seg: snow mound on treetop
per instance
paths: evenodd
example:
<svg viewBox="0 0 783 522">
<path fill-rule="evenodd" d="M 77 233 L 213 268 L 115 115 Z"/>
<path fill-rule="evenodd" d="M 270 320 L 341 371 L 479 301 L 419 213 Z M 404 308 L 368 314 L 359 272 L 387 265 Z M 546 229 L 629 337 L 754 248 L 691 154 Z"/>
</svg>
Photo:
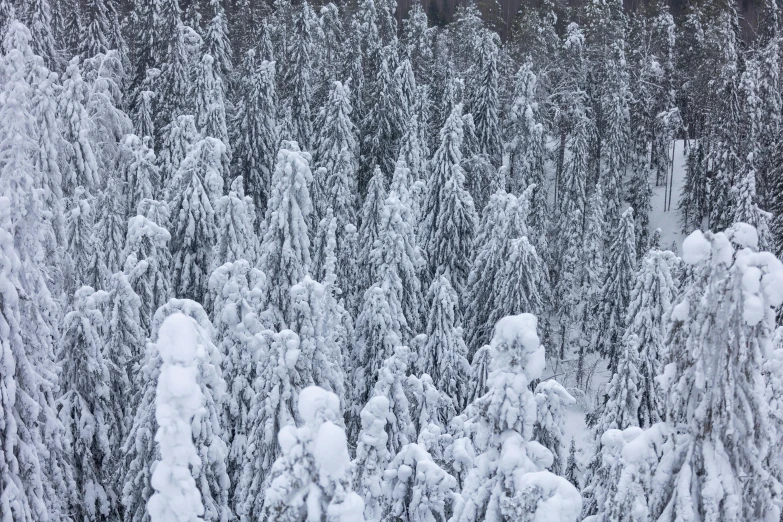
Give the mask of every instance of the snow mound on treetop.
<svg viewBox="0 0 783 522">
<path fill-rule="evenodd" d="M 129 219 L 128 223 L 127 242 L 132 243 L 138 242 L 140 238 L 146 236 L 148 237 L 161 238 L 166 241 L 170 241 L 170 233 L 165 229 L 146 217 L 141 215 L 137 215 Z"/>
<path fill-rule="evenodd" d="M 682 258 L 684 262 L 691 265 L 695 265 L 708 258 L 711 252 L 711 247 L 710 242 L 706 239 L 704 235 L 700 230 L 696 230 L 689 235 L 683 242 L 682 249 L 683 249 Z"/>
<path fill-rule="evenodd" d="M 172 364 L 180 364 L 187 367 L 198 355 L 198 335 L 193 320 L 181 313 L 175 313 L 165 319 L 160 328 L 157 343 L 159 351 L 164 362 Z"/>
<path fill-rule="evenodd" d="M 335 394 L 317 386 L 310 386 L 301 391 L 299 396 L 298 409 L 300 417 L 305 424 L 315 423 L 320 414 L 323 419 L 335 419 L 339 417 L 339 399 Z"/>
<path fill-rule="evenodd" d="M 512 344 L 519 342 L 525 351 L 533 351 L 537 349 L 540 344 L 537 332 L 537 319 L 535 315 L 527 313 L 523 313 L 515 316 L 508 316 L 501 319 L 496 323 L 492 344 L 507 343 Z"/>
<path fill-rule="evenodd" d="M 511 348 L 520 348 L 522 358 L 526 360 L 525 366 L 525 372 L 529 380 L 539 379 L 545 367 L 545 353 L 537 334 L 537 319 L 535 315 L 526 313 L 513 316 L 507 316 L 499 320 L 496 325 L 491 343 L 491 347 L 499 352 L 503 352 Z"/>
<path fill-rule="evenodd" d="M 328 519 L 337 522 L 364 522 L 364 502 L 362 498 L 354 492 L 348 492 L 342 502 L 334 502 L 329 505 L 327 509 L 327 513 Z"/>
<path fill-rule="evenodd" d="M 338 479 L 343 476 L 350 465 L 350 458 L 347 447 L 347 438 L 344 430 L 328 420 L 322 424 L 318 430 L 313 447 L 313 453 L 315 460 L 322 475 L 326 475 Z"/>
<path fill-rule="evenodd" d="M 535 506 L 535 513 L 528 519 L 532 522 L 558 522 L 575 521 L 580 517 L 582 506 L 582 498 L 578 490 L 567 480 L 548 471 L 538 471 L 521 474 L 517 479 L 517 491 L 524 492 L 535 492 L 534 496 L 540 498 Z"/>
<path fill-rule="evenodd" d="M 747 223 L 737 222 L 727 231 L 728 235 L 735 244 L 741 247 L 750 248 L 756 250 L 758 247 L 758 233 L 755 227 Z"/>
</svg>

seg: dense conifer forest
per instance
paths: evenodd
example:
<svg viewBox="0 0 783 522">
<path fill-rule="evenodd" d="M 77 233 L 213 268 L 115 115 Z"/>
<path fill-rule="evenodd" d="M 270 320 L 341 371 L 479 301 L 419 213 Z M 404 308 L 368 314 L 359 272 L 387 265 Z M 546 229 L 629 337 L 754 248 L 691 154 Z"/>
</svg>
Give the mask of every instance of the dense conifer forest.
<svg viewBox="0 0 783 522">
<path fill-rule="evenodd" d="M 460 3 L 447 17 L 441 3 L 377 0 L 311 4 L 304 0 L 132 0 L 0 0 L 0 520 L 6 522 L 780 522 L 783 505 L 783 111 L 780 4 L 766 0 L 747 10 L 728 0 L 670 3 L 656 0 L 629 9 L 620 0 L 540 1 L 509 10 L 509 2 Z"/>
</svg>

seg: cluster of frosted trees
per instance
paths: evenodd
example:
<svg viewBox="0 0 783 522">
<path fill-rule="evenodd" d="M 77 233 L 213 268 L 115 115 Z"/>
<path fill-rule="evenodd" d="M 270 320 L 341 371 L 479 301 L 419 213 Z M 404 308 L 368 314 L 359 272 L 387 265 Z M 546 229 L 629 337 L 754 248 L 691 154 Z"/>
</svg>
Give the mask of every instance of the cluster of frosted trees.
<svg viewBox="0 0 783 522">
<path fill-rule="evenodd" d="M 694 12 L 678 27 L 662 2 L 631 18 L 615 3 L 593 2 L 559 33 L 553 4 L 525 11 L 508 42 L 502 43 L 471 3 L 445 28 L 430 27 L 421 7 L 414 7 L 399 28 L 395 2 L 367 0 L 349 8 L 280 2 L 272 9 L 245 2 L 190 2 L 184 12 L 176 0 L 135 1 L 127 18 L 112 0 L 0 2 L 0 439 L 0 516 L 11 521 L 281 520 L 531 521 L 620 520 L 773 520 L 781 507 L 781 334 L 774 336 L 775 310 L 781 303 L 780 262 L 765 250 L 775 245 L 774 182 L 778 80 L 763 64 L 777 58 L 777 26 L 767 27 L 748 50 L 736 51 L 736 13 L 730 8 Z M 683 259 L 662 247 L 648 220 L 652 186 L 667 183 L 671 140 L 685 122 L 695 134 L 681 211 L 690 229 L 705 220 L 721 233 L 694 233 L 684 245 Z M 589 410 L 595 445 L 581 455 L 564 439 L 567 409 L 579 399 Z M 703 71 L 683 72 L 674 65 L 696 49 L 720 66 L 722 83 L 696 89 Z M 759 137 L 740 142 L 719 129 Z M 731 110 L 713 102 L 734 99 Z"/>
</svg>

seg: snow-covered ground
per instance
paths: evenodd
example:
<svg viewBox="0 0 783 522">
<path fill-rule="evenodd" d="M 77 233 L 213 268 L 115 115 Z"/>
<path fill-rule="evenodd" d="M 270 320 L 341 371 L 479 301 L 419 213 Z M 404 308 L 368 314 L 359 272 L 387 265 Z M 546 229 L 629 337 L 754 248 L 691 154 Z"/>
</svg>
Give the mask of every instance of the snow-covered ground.
<svg viewBox="0 0 783 522">
<path fill-rule="evenodd" d="M 687 157 L 685 153 L 685 141 L 679 140 L 675 142 L 674 155 L 673 184 L 671 191 L 672 200 L 669 211 L 664 209 L 666 186 L 653 187 L 652 210 L 650 217 L 651 232 L 657 228 L 661 228 L 661 248 L 670 248 L 672 242 L 676 242 L 678 252 L 681 251 L 682 242 L 687 235 L 680 232 L 679 221 L 677 209 L 681 188 L 684 182 Z"/>
</svg>

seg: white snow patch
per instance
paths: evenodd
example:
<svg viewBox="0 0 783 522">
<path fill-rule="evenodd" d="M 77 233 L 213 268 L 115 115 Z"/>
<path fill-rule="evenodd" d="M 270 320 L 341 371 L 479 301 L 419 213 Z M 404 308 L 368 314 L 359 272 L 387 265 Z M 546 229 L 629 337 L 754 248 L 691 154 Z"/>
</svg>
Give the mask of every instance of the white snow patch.
<svg viewBox="0 0 783 522">
<path fill-rule="evenodd" d="M 693 265 L 697 264 L 709 258 L 711 251 L 711 245 L 700 230 L 696 230 L 689 235 L 684 241 L 682 247 L 683 251 L 682 256 L 684 262 Z"/>
<path fill-rule="evenodd" d="M 339 417 L 339 399 L 335 394 L 317 386 L 310 386 L 301 391 L 299 396 L 298 409 L 300 417 L 305 424 L 315 424 L 320 413 L 324 419 L 334 419 Z"/>
<path fill-rule="evenodd" d="M 517 478 L 517 491 L 533 491 L 540 490 L 540 499 L 536 505 L 534 514 L 528 519 L 532 522 L 576 522 L 581 513 L 582 505 L 582 499 L 578 490 L 568 481 L 548 471 L 527 472 Z"/>
<path fill-rule="evenodd" d="M 672 308 L 671 317 L 673 321 L 681 322 L 685 322 L 689 317 L 690 311 L 690 307 L 689 303 L 686 299 Z"/>
<path fill-rule="evenodd" d="M 738 222 L 733 225 L 729 231 L 730 236 L 732 241 L 740 247 L 749 248 L 754 250 L 758 249 L 758 235 L 757 230 L 753 226 L 746 223 Z"/>
<path fill-rule="evenodd" d="M 495 346 L 503 344 L 513 345 L 519 342 L 526 357 L 525 372 L 529 380 L 540 378 L 545 368 L 545 352 L 537 334 L 537 319 L 535 315 L 527 313 L 504 317 L 497 322 L 491 344 Z"/>
<path fill-rule="evenodd" d="M 327 519 L 334 522 L 364 522 L 364 502 L 362 498 L 354 492 L 348 492 L 342 502 L 338 503 L 334 502 L 329 505 L 327 512 Z"/>
<path fill-rule="evenodd" d="M 331 422 L 327 421 L 322 424 L 318 430 L 313 446 L 313 455 L 321 473 L 331 477 L 338 478 L 342 477 L 350 465 L 350 458 L 347 448 L 347 439 L 344 430 Z"/>
</svg>

